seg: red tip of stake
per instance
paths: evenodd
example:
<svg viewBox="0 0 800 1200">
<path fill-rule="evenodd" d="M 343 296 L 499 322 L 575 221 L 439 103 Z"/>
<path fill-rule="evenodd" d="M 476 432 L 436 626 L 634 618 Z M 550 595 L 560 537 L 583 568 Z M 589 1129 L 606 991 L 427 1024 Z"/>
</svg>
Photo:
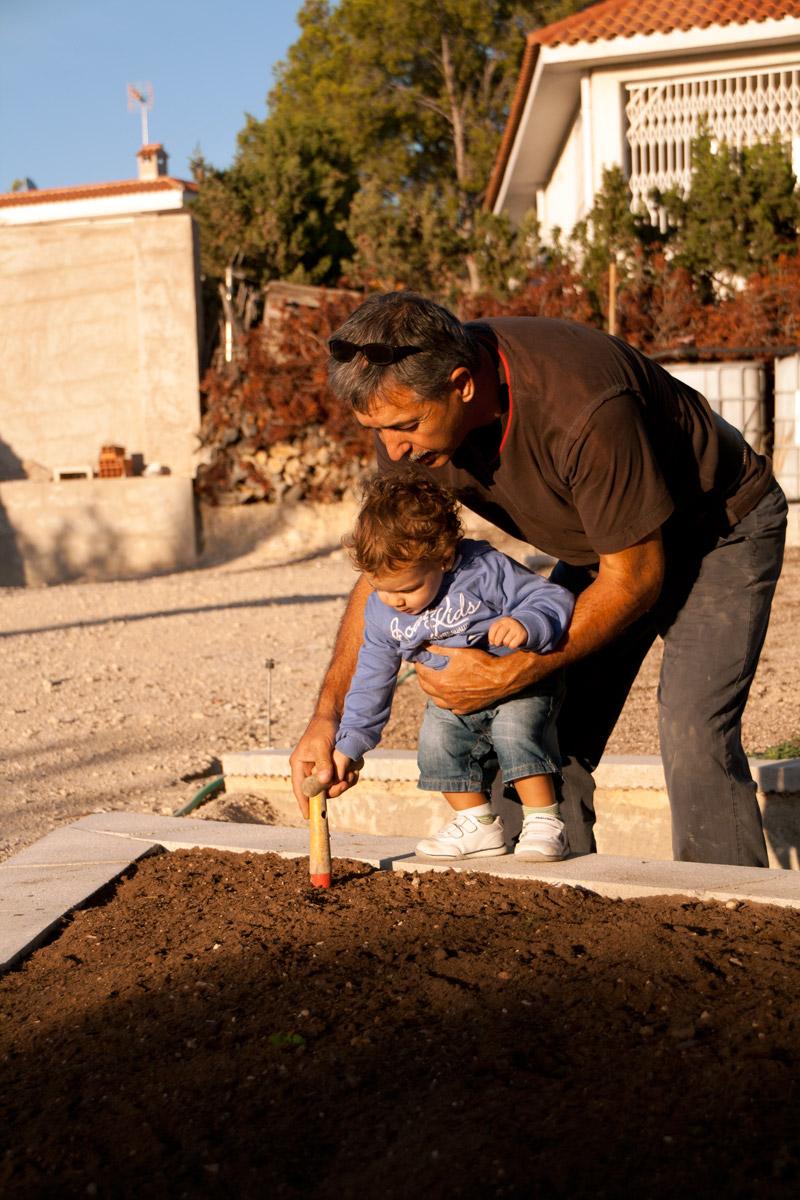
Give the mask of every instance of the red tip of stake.
<svg viewBox="0 0 800 1200">
<path fill-rule="evenodd" d="M 310 878 L 312 886 L 327 888 L 331 887 L 331 876 L 330 872 L 325 874 L 311 874 Z"/>
</svg>

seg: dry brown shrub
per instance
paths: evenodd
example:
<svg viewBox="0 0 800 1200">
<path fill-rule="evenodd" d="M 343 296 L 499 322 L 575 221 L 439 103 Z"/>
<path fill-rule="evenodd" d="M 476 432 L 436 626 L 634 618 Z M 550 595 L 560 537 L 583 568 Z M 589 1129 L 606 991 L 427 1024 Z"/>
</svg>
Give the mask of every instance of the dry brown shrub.
<svg viewBox="0 0 800 1200">
<path fill-rule="evenodd" d="M 644 259 L 621 287 L 618 298 L 618 313 L 621 336 L 647 353 L 687 350 L 698 356 L 712 358 L 719 350 L 756 356 L 772 349 L 796 343 L 800 334 L 800 257 L 787 254 L 741 283 L 740 289 L 713 303 L 702 302 L 689 272 L 667 261 L 660 251 Z"/>
<path fill-rule="evenodd" d="M 703 344 L 712 347 L 746 348 L 754 353 L 796 344 L 800 338 L 800 257 L 793 255 L 782 255 L 771 265 L 748 279 L 745 287 L 730 298 L 714 306 L 708 306 L 702 331 Z"/>
<path fill-rule="evenodd" d="M 282 498 L 288 491 L 292 498 L 337 500 L 351 485 L 371 449 L 371 438 L 327 389 L 327 339 L 353 308 L 353 298 L 331 299 L 322 295 L 318 308 L 302 307 L 287 309 L 277 328 L 255 328 L 240 338 L 233 363 L 209 369 L 202 382 L 204 405 L 200 434 L 200 445 L 211 448 L 210 461 L 199 468 L 197 485 L 200 496 L 213 503 Z M 275 447 L 293 444 L 304 461 L 304 470 L 278 471 Z"/>
<path fill-rule="evenodd" d="M 692 343 L 702 308 L 688 273 L 668 261 L 661 250 L 649 253 L 640 251 L 624 277 L 618 291 L 617 302 L 618 333 L 621 337 L 646 353 L 674 349 Z"/>
<path fill-rule="evenodd" d="M 592 306 L 576 270 L 567 263 L 557 262 L 528 280 L 508 297 L 502 299 L 492 295 L 485 295 L 464 298 L 458 307 L 459 316 L 464 320 L 478 319 L 482 317 L 527 315 L 568 319 L 587 324 L 593 324 Z"/>
<path fill-rule="evenodd" d="M 322 293 L 319 307 L 288 309 L 277 329 L 256 328 L 241 338 L 234 363 L 208 371 L 203 381 L 204 410 L 199 441 L 211 450 L 208 463 L 198 469 L 198 492 L 211 502 L 239 503 L 259 499 L 300 498 L 334 500 L 351 491 L 372 456 L 372 439 L 328 390 L 326 341 L 356 305 L 352 294 L 335 297 Z M 676 353 L 712 358 L 721 351 L 756 356 L 800 341 L 800 256 L 786 255 L 748 280 L 740 290 L 715 303 L 703 303 L 689 273 L 668 260 L 661 249 L 643 249 L 623 273 L 617 299 L 618 333 L 649 355 Z M 456 309 L 463 320 L 522 314 L 570 319 L 593 326 L 602 322 L 575 267 L 561 260 L 540 271 L 506 299 L 490 295 L 463 297 Z"/>
</svg>

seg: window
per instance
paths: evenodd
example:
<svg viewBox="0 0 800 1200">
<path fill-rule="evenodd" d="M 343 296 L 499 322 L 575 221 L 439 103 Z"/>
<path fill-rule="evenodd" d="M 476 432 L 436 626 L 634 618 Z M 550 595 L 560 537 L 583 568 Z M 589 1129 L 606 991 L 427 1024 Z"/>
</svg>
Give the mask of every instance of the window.
<svg viewBox="0 0 800 1200">
<path fill-rule="evenodd" d="M 627 84 L 626 118 L 631 167 L 630 180 L 634 208 L 645 207 L 655 220 L 658 215 L 648 198 L 652 188 L 688 187 L 691 169 L 690 156 L 691 143 L 704 119 L 712 136 L 735 147 L 770 141 L 776 133 L 787 143 L 800 138 L 800 65 L 749 73 L 704 75 L 699 77 Z"/>
</svg>

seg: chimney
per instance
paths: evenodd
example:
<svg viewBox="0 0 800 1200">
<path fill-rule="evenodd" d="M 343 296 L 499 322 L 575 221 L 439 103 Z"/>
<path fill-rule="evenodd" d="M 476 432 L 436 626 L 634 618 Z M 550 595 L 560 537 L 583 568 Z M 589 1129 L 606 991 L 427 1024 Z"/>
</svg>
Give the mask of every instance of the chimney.
<svg viewBox="0 0 800 1200">
<path fill-rule="evenodd" d="M 138 165 L 138 178 L 142 181 L 150 181 L 167 175 L 167 166 L 168 156 L 162 144 L 156 143 L 142 146 L 137 153 Z"/>
</svg>

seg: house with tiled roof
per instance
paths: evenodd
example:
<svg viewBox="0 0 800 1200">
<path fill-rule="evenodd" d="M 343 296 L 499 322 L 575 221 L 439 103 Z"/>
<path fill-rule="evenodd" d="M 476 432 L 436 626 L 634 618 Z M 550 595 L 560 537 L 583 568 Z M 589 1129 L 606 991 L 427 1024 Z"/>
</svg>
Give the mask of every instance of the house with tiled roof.
<svg viewBox="0 0 800 1200">
<path fill-rule="evenodd" d="M 651 189 L 687 185 L 690 173 L 690 145 L 705 120 L 713 136 L 739 147 L 779 136 L 792 150 L 796 171 L 800 170 L 800 0 L 605 0 L 528 35 L 516 93 L 488 189 L 487 208 L 518 221 L 533 208 L 547 233 L 557 226 L 568 232 L 590 209 L 605 167 L 620 166 L 629 180 L 635 206 L 648 205 Z"/>
<path fill-rule="evenodd" d="M 166 212 L 182 210 L 197 192 L 196 184 L 170 176 L 167 169 L 168 157 L 160 142 L 141 146 L 137 154 L 138 171 L 136 179 L 45 189 L 32 188 L 0 194 L 0 225 L 25 225 L 76 220 L 111 218 L 141 213 Z"/>
</svg>

